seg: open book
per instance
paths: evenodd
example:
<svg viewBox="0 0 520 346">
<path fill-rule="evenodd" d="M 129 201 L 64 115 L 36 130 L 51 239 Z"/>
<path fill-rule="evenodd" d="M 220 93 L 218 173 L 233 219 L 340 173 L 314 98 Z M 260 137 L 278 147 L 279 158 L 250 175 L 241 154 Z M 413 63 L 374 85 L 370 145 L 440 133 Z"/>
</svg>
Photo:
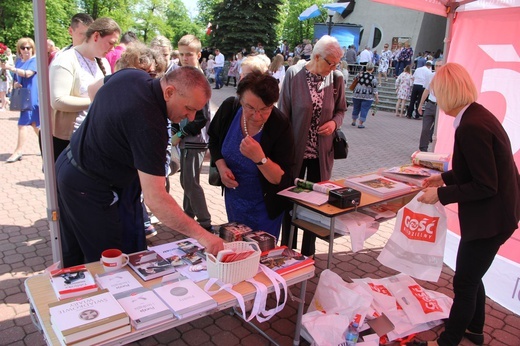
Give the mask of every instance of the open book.
<svg viewBox="0 0 520 346">
<path fill-rule="evenodd" d="M 278 194 L 284 196 L 303 201 L 313 204 L 318 205 L 322 205 L 328 202 L 328 195 L 329 191 L 336 189 L 342 188 L 343 186 L 334 183 L 330 181 L 326 181 L 315 183 L 296 178 L 295 181 L 295 186 L 290 187 L 284 190 L 278 192 Z"/>
<path fill-rule="evenodd" d="M 388 178 L 402 182 L 409 183 L 421 187 L 424 180 L 429 177 L 441 173 L 437 170 L 431 168 L 427 168 L 420 166 L 412 164 L 408 164 L 406 165 L 393 167 L 382 171 L 381 175 Z"/>
</svg>

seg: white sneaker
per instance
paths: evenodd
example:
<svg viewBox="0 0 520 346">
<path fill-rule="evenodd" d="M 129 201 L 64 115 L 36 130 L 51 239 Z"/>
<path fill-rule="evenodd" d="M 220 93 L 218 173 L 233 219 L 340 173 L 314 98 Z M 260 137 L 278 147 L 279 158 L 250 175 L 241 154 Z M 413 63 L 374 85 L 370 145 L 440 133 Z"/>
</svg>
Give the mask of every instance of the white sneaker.
<svg viewBox="0 0 520 346">
<path fill-rule="evenodd" d="M 152 214 L 150 214 L 150 220 L 151 224 L 156 224 L 160 222 L 158 218 Z"/>
</svg>

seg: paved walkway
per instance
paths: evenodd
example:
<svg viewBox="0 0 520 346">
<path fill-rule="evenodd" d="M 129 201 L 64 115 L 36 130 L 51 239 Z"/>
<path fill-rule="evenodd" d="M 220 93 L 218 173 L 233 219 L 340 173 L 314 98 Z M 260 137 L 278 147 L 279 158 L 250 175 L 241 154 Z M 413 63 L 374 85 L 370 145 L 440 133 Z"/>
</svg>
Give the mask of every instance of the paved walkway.
<svg viewBox="0 0 520 346">
<path fill-rule="evenodd" d="M 46 201 L 42 163 L 35 134 L 30 133 L 22 161 L 11 164 L 4 163 L 16 145 L 17 135 L 17 112 L 0 112 L 0 328 L 0 345 L 19 345 L 36 346 L 46 344 L 42 336 L 32 323 L 23 283 L 26 278 L 42 272 L 52 261 L 48 223 L 46 217 Z M 417 149 L 421 122 L 395 117 L 391 113 L 380 112 L 367 120 L 365 130 L 350 126 L 350 118 L 346 116 L 343 127 L 350 145 L 349 159 L 335 162 L 333 178 L 340 178 L 408 162 L 411 153 Z M 269 345 L 267 341 L 236 317 L 221 312 L 139 341 L 134 345 Z M 341 238 L 336 241 L 332 269 L 345 279 L 359 277 L 384 277 L 396 273 L 381 265 L 376 259 L 378 254 L 393 229 L 393 222 L 388 222 L 381 225 L 379 232 L 365 242 L 365 250 L 352 254 L 348 237 Z M 520 345 L 520 317 L 503 308 L 492 301 L 488 301 L 485 334 L 486 345 Z M 286 308 L 271 320 L 259 326 L 281 345 L 291 345 L 297 304 L 289 301 Z M 206 184 L 208 168 L 206 161 L 201 175 L 214 225 L 227 221 L 220 189 Z M 318 281 L 318 275 L 326 266 L 327 243 L 317 240 L 316 277 L 309 281 L 306 302 L 310 302 Z M 422 283 L 426 288 L 435 289 L 451 296 L 453 271 L 445 267 L 438 283 Z M 182 238 L 164 226 L 158 225 L 158 235 L 151 239 L 151 244 L 155 245 Z M 219 90 L 213 90 L 212 106 L 213 112 L 225 98 L 234 94 L 234 87 L 225 87 Z M 178 202 L 182 201 L 182 192 L 177 176 L 173 176 L 171 193 Z M 420 334 L 424 340 L 433 340 L 442 328 L 440 327 Z M 295 286 L 292 290 L 295 295 L 300 294 Z M 463 341 L 462 345 L 471 345 L 468 341 Z"/>
</svg>

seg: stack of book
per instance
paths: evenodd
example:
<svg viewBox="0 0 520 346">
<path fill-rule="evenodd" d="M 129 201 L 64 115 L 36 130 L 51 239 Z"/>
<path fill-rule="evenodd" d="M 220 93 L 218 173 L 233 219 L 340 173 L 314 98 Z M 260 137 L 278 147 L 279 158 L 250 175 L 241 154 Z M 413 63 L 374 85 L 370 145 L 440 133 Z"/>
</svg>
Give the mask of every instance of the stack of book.
<svg viewBox="0 0 520 346">
<path fill-rule="evenodd" d="M 359 176 L 345 179 L 345 185 L 380 198 L 389 198 L 396 197 L 411 191 L 413 186 L 384 177 L 382 175 L 374 174 L 369 174 L 367 175 Z"/>
<path fill-rule="evenodd" d="M 274 236 L 266 232 L 262 231 L 258 231 L 250 234 L 244 237 L 244 240 L 258 243 L 259 247 L 262 252 L 270 250 L 275 248 L 277 240 Z"/>
<path fill-rule="evenodd" d="M 163 285 L 154 289 L 155 293 L 164 301 L 179 319 L 185 318 L 206 312 L 217 308 L 217 302 L 206 292 L 191 280 L 182 280 Z"/>
<path fill-rule="evenodd" d="M 50 279 L 52 287 L 56 295 L 59 300 L 70 298 L 83 295 L 97 291 L 98 287 L 92 275 L 88 270 L 85 265 L 79 265 L 77 266 L 50 271 Z"/>
<path fill-rule="evenodd" d="M 248 235 L 254 231 L 248 226 L 244 224 L 233 222 L 224 224 L 220 225 L 219 232 L 219 236 L 227 242 L 242 241 L 244 237 Z"/>
<path fill-rule="evenodd" d="M 152 250 L 146 250 L 129 255 L 129 260 L 128 265 L 145 281 L 164 276 L 176 272 L 175 266 L 172 259 L 165 259 Z M 183 266 L 184 263 L 180 262 Z"/>
<path fill-rule="evenodd" d="M 80 346 L 101 343 L 125 334 L 131 332 L 131 327 L 128 315 L 114 297 L 106 289 L 101 291 L 49 304 L 49 309 L 51 324 L 54 331 L 61 345 L 67 345 L 72 344 Z"/>
<path fill-rule="evenodd" d="M 141 288 L 143 287 L 139 281 L 128 271 L 125 269 L 121 269 L 119 270 L 96 275 L 96 281 L 101 289 L 108 289 L 109 292 L 116 297 L 119 294 L 129 291 Z"/>
<path fill-rule="evenodd" d="M 120 294 L 117 296 L 117 300 L 128 314 L 130 318 L 131 324 L 136 330 L 138 330 L 164 322 L 174 320 L 175 318 L 172 312 L 166 304 L 157 296 L 155 292 L 142 287 L 137 289 Z"/>
</svg>

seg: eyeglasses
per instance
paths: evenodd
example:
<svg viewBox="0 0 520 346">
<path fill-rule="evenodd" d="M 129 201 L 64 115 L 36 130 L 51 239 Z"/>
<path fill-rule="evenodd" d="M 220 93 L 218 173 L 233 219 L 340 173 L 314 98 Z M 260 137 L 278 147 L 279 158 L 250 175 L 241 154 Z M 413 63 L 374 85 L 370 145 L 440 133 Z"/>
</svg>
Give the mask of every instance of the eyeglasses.
<svg viewBox="0 0 520 346">
<path fill-rule="evenodd" d="M 266 114 L 267 113 L 271 111 L 274 105 L 264 107 L 260 109 L 256 109 L 250 105 L 248 104 L 242 104 L 243 108 L 248 111 L 252 113 Z"/>
<path fill-rule="evenodd" d="M 331 68 L 336 66 L 338 64 L 336 63 L 332 63 L 328 61 L 325 57 L 322 57 L 322 58 Z"/>
<path fill-rule="evenodd" d="M 19 50 L 29 50 L 33 48 L 30 46 L 24 46 L 19 48 L 21 49 Z"/>
</svg>

